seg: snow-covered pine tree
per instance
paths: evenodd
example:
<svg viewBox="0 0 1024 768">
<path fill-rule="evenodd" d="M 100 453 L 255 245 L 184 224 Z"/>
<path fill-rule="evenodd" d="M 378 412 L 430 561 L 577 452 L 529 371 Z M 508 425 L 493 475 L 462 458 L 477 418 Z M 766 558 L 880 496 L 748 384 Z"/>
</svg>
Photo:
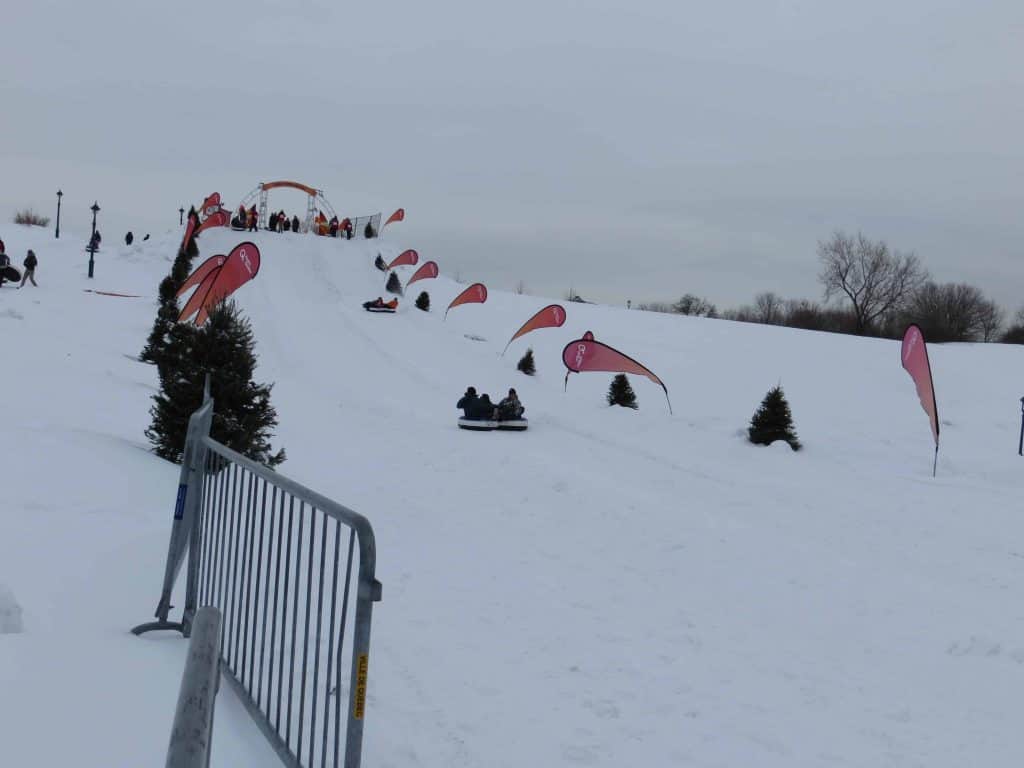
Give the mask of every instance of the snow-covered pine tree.
<svg viewBox="0 0 1024 768">
<path fill-rule="evenodd" d="M 176 322 L 180 312 L 175 296 L 178 288 L 172 276 L 168 275 L 161 281 L 158 291 L 159 306 L 153 326 L 144 348 L 140 354 L 140 361 L 157 364 L 168 342 L 168 334 Z"/>
<path fill-rule="evenodd" d="M 534 357 L 532 350 L 532 348 L 528 348 L 526 352 L 517 364 L 517 369 L 525 374 L 530 376 L 534 375 L 536 371 Z"/>
<path fill-rule="evenodd" d="M 415 306 L 419 309 L 423 311 L 429 312 L 430 306 L 430 298 L 428 292 L 422 290 L 415 301 Z"/>
<path fill-rule="evenodd" d="M 398 295 L 403 295 L 403 290 L 402 285 L 397 273 L 391 271 L 386 284 L 386 291 Z"/>
<path fill-rule="evenodd" d="M 215 307 L 202 329 L 187 323 L 175 324 L 169 335 L 169 343 L 160 364 L 160 392 L 153 397 L 152 422 L 146 433 L 157 454 L 174 462 L 181 461 L 189 417 L 201 404 L 206 373 L 211 374 L 211 394 L 215 403 L 211 433 L 214 439 L 259 463 L 275 466 L 285 460 L 284 450 L 273 453 L 269 442 L 278 417 L 270 401 L 272 385 L 257 384 L 252 378 L 257 360 L 251 326 L 232 301 Z"/>
<path fill-rule="evenodd" d="M 635 394 L 625 374 L 621 373 L 615 375 L 611 383 L 606 397 L 608 405 L 618 405 L 633 409 L 638 409 L 638 405 Z"/>
<path fill-rule="evenodd" d="M 777 440 L 782 440 L 788 443 L 794 451 L 800 450 L 801 446 L 794 429 L 790 407 L 780 384 L 769 390 L 758 409 L 752 417 L 748 431 L 748 436 L 751 443 L 768 445 Z"/>
</svg>

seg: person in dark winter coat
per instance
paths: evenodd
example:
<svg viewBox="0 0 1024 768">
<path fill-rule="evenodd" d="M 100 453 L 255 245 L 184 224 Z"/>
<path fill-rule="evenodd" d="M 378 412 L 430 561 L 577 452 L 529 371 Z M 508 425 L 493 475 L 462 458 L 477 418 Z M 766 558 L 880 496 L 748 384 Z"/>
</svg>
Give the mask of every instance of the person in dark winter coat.
<svg viewBox="0 0 1024 768">
<path fill-rule="evenodd" d="M 38 287 L 34 277 L 34 271 L 38 264 L 37 258 L 33 251 L 29 249 L 23 263 L 25 270 L 19 289 L 25 286 L 26 281 L 30 281 L 34 287 Z"/>
<path fill-rule="evenodd" d="M 353 227 L 352 223 L 350 219 L 346 217 L 341 223 L 340 228 L 343 232 L 347 240 L 352 240 Z"/>
<path fill-rule="evenodd" d="M 4 284 L 5 280 L 3 273 L 4 269 L 10 265 L 10 258 L 6 255 L 2 241 L 0 241 L 0 288 Z"/>
<path fill-rule="evenodd" d="M 126 245 L 130 246 L 134 240 L 134 236 L 132 232 L 130 231 L 126 234 L 125 239 Z"/>
<path fill-rule="evenodd" d="M 268 227 L 269 231 L 273 232 L 277 232 L 277 227 L 278 215 L 275 211 L 269 215 L 268 222 Z"/>
<path fill-rule="evenodd" d="M 472 418 L 478 406 L 478 398 L 475 387 L 469 386 L 462 398 L 458 402 L 456 407 L 463 409 L 465 418 Z"/>
<path fill-rule="evenodd" d="M 375 267 L 382 271 L 387 271 L 387 263 L 383 260 L 382 255 L 378 253 L 374 263 Z"/>
<path fill-rule="evenodd" d="M 364 237 L 367 239 L 371 239 L 376 236 L 372 225 L 372 221 L 368 221 L 364 230 Z"/>
<path fill-rule="evenodd" d="M 258 214 L 256 206 L 254 204 L 247 213 L 247 217 L 248 231 L 256 232 L 258 228 Z"/>
<path fill-rule="evenodd" d="M 296 233 L 300 232 L 300 220 L 296 214 L 292 219 L 292 231 Z"/>
<path fill-rule="evenodd" d="M 521 419 L 525 410 L 520 401 L 514 388 L 512 388 L 506 397 L 500 401 L 497 407 L 498 417 L 503 420 L 517 419 Z"/>
<path fill-rule="evenodd" d="M 337 237 L 339 228 L 339 222 L 337 216 L 333 216 L 329 221 L 328 230 L 329 236 L 333 237 Z"/>
<path fill-rule="evenodd" d="M 497 412 L 487 393 L 480 395 L 475 411 L 474 417 L 480 419 L 493 419 L 497 417 Z"/>
</svg>

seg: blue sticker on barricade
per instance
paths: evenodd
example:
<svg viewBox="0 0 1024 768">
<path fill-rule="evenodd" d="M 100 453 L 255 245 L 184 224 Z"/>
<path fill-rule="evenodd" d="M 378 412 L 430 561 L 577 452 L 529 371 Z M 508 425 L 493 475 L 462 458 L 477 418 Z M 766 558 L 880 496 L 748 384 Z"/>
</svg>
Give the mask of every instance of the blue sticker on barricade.
<svg viewBox="0 0 1024 768">
<path fill-rule="evenodd" d="M 187 492 L 187 484 L 179 484 L 174 515 L 174 520 L 180 520 L 183 518 L 185 501 Z"/>
</svg>

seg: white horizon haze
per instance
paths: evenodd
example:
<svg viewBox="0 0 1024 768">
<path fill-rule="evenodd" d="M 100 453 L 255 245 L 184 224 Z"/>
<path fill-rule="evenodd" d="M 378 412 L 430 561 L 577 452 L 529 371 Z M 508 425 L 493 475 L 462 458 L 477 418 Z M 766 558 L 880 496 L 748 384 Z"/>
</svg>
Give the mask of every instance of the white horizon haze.
<svg viewBox="0 0 1024 768">
<path fill-rule="evenodd" d="M 4 113 L 0 239 L 16 209 L 28 206 L 53 217 L 58 187 L 63 191 L 62 230 L 87 234 L 94 199 L 105 240 L 177 227 L 177 211 L 216 190 L 233 206 L 262 180 L 292 179 L 321 188 L 341 216 L 407 209 L 400 236 L 451 275 L 555 297 L 573 288 L 586 298 L 614 303 L 674 300 L 687 291 L 707 297 L 724 309 L 749 302 L 761 291 L 821 300 L 815 245 L 838 229 L 884 240 L 895 250 L 916 252 L 937 281 L 974 283 L 1012 314 L 1024 301 L 1020 273 L 1024 229 L 1020 180 L 1024 175 L 1024 6 L 1008 2 L 809 3 L 732 1 L 709 6 L 660 0 L 483 4 L 459 0 L 360 7 L 316 1 L 156 5 L 101 0 L 87 5 L 43 0 L 10 8 L 6 75 L 0 82 Z M 277 193 L 270 205 L 300 212 L 305 200 L 299 193 Z"/>
</svg>

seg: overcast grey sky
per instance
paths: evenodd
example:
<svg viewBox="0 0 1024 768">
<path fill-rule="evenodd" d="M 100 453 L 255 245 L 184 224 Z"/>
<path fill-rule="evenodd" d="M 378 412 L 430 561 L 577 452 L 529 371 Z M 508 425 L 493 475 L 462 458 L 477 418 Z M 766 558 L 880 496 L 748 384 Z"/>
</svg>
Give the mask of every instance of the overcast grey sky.
<svg viewBox="0 0 1024 768">
<path fill-rule="evenodd" d="M 727 307 L 747 302 L 760 290 L 819 299 L 815 245 L 836 229 L 858 231 L 920 255 L 938 281 L 971 281 L 1011 311 L 1024 304 L 1024 193 L 1024 4 L 1020 0 L 847 2 L 544 0 L 344 3 L 315 0 L 225 0 L 197 3 L 30 0 L 5 8 L 4 65 L 0 79 L 3 137 L 0 147 L 0 237 L 14 208 L 31 204 L 52 215 L 57 187 L 64 189 L 64 226 L 84 231 L 96 198 L 106 238 L 176 225 L 178 209 L 216 190 L 232 205 L 261 181 L 287 177 L 319 187 L 342 215 L 407 208 L 401 236 L 447 272 L 510 289 L 521 279 L 532 292 L 559 296 L 571 285 L 585 297 L 611 301 L 669 300 L 693 291 Z M 272 206 L 300 210 L 300 193 L 272 197 Z"/>
</svg>

